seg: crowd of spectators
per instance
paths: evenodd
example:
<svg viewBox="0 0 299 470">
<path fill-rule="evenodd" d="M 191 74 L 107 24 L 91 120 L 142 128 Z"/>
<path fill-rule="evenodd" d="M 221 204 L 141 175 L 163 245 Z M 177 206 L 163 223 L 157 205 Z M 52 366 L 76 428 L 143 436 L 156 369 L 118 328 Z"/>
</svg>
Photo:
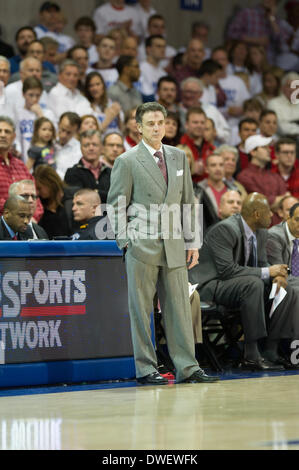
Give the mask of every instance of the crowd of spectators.
<svg viewBox="0 0 299 470">
<path fill-rule="evenodd" d="M 167 109 L 165 144 L 177 146 L 185 151 L 190 165 L 196 199 L 203 204 L 203 230 L 235 213 L 240 213 L 247 194 L 257 192 L 266 196 L 272 212 L 272 226 L 287 220 L 289 208 L 299 199 L 299 172 L 298 163 L 299 139 L 299 0 L 284 1 L 284 16 L 278 16 L 278 0 L 261 0 L 252 8 L 240 8 L 233 14 L 223 35 L 223 43 L 214 48 L 210 46 L 212 26 L 204 21 L 195 21 L 190 28 L 190 34 L 179 49 L 168 43 L 167 20 L 152 5 L 150 0 L 140 0 L 130 7 L 123 0 L 109 0 L 89 15 L 76 19 L 71 36 L 65 33 L 67 19 L 59 4 L 44 1 L 39 10 L 39 24 L 24 25 L 15 32 L 15 46 L 0 42 L 0 205 L 3 239 L 48 238 L 97 238 L 92 222 L 102 219 L 95 207 L 105 202 L 109 191 L 111 170 L 117 156 L 141 142 L 135 119 L 136 108 L 144 102 L 157 101 Z M 23 226 L 15 213 L 21 212 L 27 221 L 29 207 L 31 217 Z"/>
</svg>

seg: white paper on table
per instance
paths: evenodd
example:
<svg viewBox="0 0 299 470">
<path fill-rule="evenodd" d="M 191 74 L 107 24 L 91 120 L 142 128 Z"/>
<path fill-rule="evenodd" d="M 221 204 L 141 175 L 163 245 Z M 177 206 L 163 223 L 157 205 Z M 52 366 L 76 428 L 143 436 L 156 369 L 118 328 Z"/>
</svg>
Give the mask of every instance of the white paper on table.
<svg viewBox="0 0 299 470">
<path fill-rule="evenodd" d="M 271 293 L 270 291 L 269 299 L 274 299 L 272 303 L 272 305 L 269 316 L 271 318 L 274 312 L 277 307 L 281 302 L 284 298 L 287 293 L 287 291 L 282 287 L 281 286 L 277 294 L 275 296 L 275 293 L 277 289 L 277 285 L 275 282 L 272 286 Z"/>
<path fill-rule="evenodd" d="M 191 285 L 191 283 L 188 283 L 189 287 L 189 296 L 190 298 L 196 289 L 198 285 L 198 284 Z"/>
</svg>

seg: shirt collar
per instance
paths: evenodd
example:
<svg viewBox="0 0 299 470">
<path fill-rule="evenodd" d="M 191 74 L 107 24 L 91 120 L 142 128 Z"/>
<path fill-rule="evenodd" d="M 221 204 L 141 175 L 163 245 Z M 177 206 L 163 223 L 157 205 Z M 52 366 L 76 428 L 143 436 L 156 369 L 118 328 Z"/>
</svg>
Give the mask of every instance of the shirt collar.
<svg viewBox="0 0 299 470">
<path fill-rule="evenodd" d="M 241 217 L 241 218 L 243 225 L 246 239 L 248 240 L 253 236 L 255 239 L 256 237 L 256 235 L 255 234 L 246 222 L 242 216 Z"/>
<path fill-rule="evenodd" d="M 160 151 L 163 155 L 163 148 L 162 143 L 160 149 L 158 150 L 155 149 L 149 145 L 142 139 L 142 141 L 144 145 L 151 154 L 153 157 L 154 155 L 157 151 Z"/>
<path fill-rule="evenodd" d="M 60 82 L 58 82 L 57 84 L 57 88 L 58 87 L 63 91 L 65 95 L 69 95 L 74 96 L 78 94 L 80 92 L 77 89 L 73 90 L 73 91 L 68 88 L 65 86 Z"/>
<path fill-rule="evenodd" d="M 3 216 L 1 217 L 4 224 L 12 239 L 13 237 L 14 239 L 15 234 L 16 235 L 18 234 L 14 232 L 9 226 L 6 222 Z"/>
</svg>

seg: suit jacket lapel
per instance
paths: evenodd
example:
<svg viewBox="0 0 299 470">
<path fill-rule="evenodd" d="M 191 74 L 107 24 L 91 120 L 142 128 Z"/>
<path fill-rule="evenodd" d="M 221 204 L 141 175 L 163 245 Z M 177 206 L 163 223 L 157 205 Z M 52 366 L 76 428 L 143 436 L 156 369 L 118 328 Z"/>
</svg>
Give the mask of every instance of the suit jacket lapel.
<svg viewBox="0 0 299 470">
<path fill-rule="evenodd" d="M 237 263 L 243 266 L 245 266 L 245 235 L 244 226 L 240 215 L 236 215 L 237 220 L 239 227 L 241 235 L 241 243 L 239 257 L 240 255 L 240 261 Z"/>
<path fill-rule="evenodd" d="M 164 157 L 167 169 L 168 178 L 168 182 L 167 195 L 171 194 L 172 189 L 175 187 L 177 179 L 177 168 L 175 155 L 168 149 L 163 145 L 163 149 Z"/>
<path fill-rule="evenodd" d="M 161 171 L 156 163 L 154 159 L 142 142 L 139 142 L 137 150 L 137 159 L 143 166 L 146 171 L 154 180 L 158 184 L 162 191 L 166 190 L 167 186 Z"/>
</svg>

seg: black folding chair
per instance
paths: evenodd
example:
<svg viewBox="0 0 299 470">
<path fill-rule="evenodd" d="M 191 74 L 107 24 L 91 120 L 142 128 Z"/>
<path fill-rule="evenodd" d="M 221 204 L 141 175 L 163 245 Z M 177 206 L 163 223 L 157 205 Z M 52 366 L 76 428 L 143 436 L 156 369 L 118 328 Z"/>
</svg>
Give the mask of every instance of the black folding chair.
<svg viewBox="0 0 299 470">
<path fill-rule="evenodd" d="M 201 301 L 202 324 L 203 338 L 202 350 L 206 356 L 212 368 L 217 371 L 223 371 L 228 364 L 236 363 L 240 361 L 242 352 L 239 342 L 243 334 L 240 317 L 240 313 L 238 309 L 228 309 L 221 305 Z M 233 355 L 236 356 L 234 361 Z"/>
</svg>

